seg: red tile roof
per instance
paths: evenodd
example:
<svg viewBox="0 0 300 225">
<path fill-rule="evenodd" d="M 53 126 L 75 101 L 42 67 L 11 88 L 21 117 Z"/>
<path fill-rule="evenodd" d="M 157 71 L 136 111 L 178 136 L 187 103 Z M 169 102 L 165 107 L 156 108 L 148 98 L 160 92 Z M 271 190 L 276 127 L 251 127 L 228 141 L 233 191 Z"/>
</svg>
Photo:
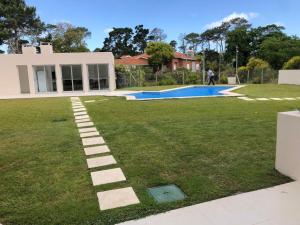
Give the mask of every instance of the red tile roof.
<svg viewBox="0 0 300 225">
<path fill-rule="evenodd" d="M 143 59 L 131 57 L 124 57 L 126 58 L 117 59 L 115 60 L 115 64 L 124 65 L 148 65 L 148 61 L 147 59 Z"/>
<path fill-rule="evenodd" d="M 133 56 L 125 55 L 119 58 L 121 59 L 115 59 L 115 64 L 128 65 L 150 65 L 148 64 L 148 60 L 150 57 L 148 54 L 144 53 L 139 55 Z M 174 58 L 176 59 L 193 60 L 194 62 L 195 58 L 188 55 L 178 52 L 174 52 Z"/>
</svg>

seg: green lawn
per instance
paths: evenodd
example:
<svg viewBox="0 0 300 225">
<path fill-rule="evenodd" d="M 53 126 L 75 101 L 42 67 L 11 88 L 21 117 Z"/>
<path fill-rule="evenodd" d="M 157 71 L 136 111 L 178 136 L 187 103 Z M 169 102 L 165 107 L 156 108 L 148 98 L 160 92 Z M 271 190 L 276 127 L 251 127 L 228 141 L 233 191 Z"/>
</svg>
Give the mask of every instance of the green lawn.
<svg viewBox="0 0 300 225">
<path fill-rule="evenodd" d="M 125 182 L 96 187 L 92 186 L 80 138 L 74 122 L 69 98 L 59 98 L 0 101 L 0 223 L 24 225 L 29 224 L 39 225 L 52 224 L 100 224 L 107 225 L 205 201 L 242 192 L 246 192 L 287 182 L 290 180 L 280 175 L 274 168 L 277 112 L 292 110 L 300 107 L 300 101 L 290 101 L 248 102 L 233 98 L 207 98 L 141 101 L 127 101 L 123 98 L 113 97 L 83 97 L 82 100 L 93 99 L 110 99 L 86 104 L 89 114 L 107 143 L 128 180 Z M 133 186 L 142 204 L 100 212 L 96 196 L 98 191 L 129 186 Z M 164 184 L 176 184 L 189 196 L 183 201 L 157 205 L 148 194 L 147 188 Z M 252 85 L 238 91 L 249 93 L 253 96 L 266 97 L 269 86 L 264 85 L 258 86 Z M 280 86 L 277 92 L 272 89 L 275 97 L 295 96 L 295 86 Z"/>
</svg>

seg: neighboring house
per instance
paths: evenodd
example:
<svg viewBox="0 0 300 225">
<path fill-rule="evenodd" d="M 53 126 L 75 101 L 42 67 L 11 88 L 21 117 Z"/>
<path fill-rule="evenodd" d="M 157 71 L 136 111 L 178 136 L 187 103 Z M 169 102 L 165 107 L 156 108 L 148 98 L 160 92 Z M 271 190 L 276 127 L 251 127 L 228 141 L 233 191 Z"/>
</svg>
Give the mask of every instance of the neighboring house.
<svg viewBox="0 0 300 225">
<path fill-rule="evenodd" d="M 195 59 L 195 57 L 184 54 L 183 53 L 175 52 L 172 61 L 166 67 L 172 71 L 175 71 L 180 68 L 184 68 L 194 71 L 192 72 L 196 72 L 200 71 L 200 61 Z M 145 66 L 150 65 L 148 61 L 150 56 L 146 54 L 142 54 L 135 56 L 131 56 L 127 55 L 115 60 L 115 64 L 118 65 L 135 66 L 142 65 L 140 66 Z"/>
<path fill-rule="evenodd" d="M 95 52 L 73 53 L 53 53 L 52 45 L 49 43 L 41 43 L 39 52 L 36 47 L 29 45 L 22 46 L 22 54 L 0 54 L 0 98 L 6 96 L 13 96 L 18 97 L 31 96 L 43 94 L 64 95 L 66 94 L 71 95 L 72 93 L 85 94 L 92 91 L 112 90 L 116 89 L 114 67 L 114 58 L 112 52 Z"/>
</svg>

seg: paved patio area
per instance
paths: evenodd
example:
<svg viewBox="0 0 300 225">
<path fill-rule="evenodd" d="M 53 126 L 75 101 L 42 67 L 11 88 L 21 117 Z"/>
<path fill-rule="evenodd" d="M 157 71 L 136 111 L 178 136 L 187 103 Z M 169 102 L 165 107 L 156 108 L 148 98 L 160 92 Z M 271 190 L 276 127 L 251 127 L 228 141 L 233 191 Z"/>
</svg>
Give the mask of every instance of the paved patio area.
<svg viewBox="0 0 300 225">
<path fill-rule="evenodd" d="M 166 213 L 155 215 L 138 220 L 125 222 L 120 224 L 125 225 L 186 225 L 184 224 L 193 225 L 300 225 L 300 219 L 299 207 L 300 199 L 300 182 L 298 181 L 293 182 L 256 191 L 241 194 L 203 203 L 183 208 L 170 211 Z"/>
</svg>

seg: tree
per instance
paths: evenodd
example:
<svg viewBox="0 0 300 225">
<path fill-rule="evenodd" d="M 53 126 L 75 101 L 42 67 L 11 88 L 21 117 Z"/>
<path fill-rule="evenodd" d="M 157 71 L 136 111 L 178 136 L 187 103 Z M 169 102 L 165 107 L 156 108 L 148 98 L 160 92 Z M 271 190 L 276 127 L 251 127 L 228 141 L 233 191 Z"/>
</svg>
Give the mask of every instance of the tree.
<svg viewBox="0 0 300 225">
<path fill-rule="evenodd" d="M 300 69 L 300 56 L 295 56 L 293 57 L 288 61 L 284 64 L 283 69 Z"/>
<path fill-rule="evenodd" d="M 55 25 L 48 24 L 46 27 L 46 33 L 45 37 L 37 39 L 41 42 L 52 42 L 53 48 L 55 52 L 88 52 L 89 50 L 85 41 L 85 40 L 91 36 L 91 34 L 86 27 L 76 27 L 69 23 L 59 23 Z"/>
<path fill-rule="evenodd" d="M 179 36 L 180 46 L 178 47 L 181 52 L 185 54 L 187 49 L 187 43 L 185 39 L 186 34 L 182 33 L 184 34 L 180 34 Z"/>
<path fill-rule="evenodd" d="M 175 40 L 171 40 L 173 41 L 169 41 L 171 42 L 169 43 L 173 48 L 176 52 L 176 50 L 177 42 Z"/>
<path fill-rule="evenodd" d="M 267 61 L 274 69 L 281 69 L 283 66 L 285 62 L 286 62 L 294 56 L 298 56 L 300 51 L 300 42 L 299 38 L 295 37 L 290 37 L 285 35 L 284 37 L 269 37 L 264 40 L 260 46 L 258 56 L 263 59 Z"/>
<path fill-rule="evenodd" d="M 227 62 L 231 62 L 235 59 L 236 55 L 236 51 L 238 48 L 238 57 L 239 65 L 245 65 L 249 59 L 250 57 L 251 49 L 249 44 L 250 40 L 251 40 L 247 30 L 246 27 L 240 27 L 238 28 L 228 32 L 226 47 L 225 60 L 226 58 Z"/>
<path fill-rule="evenodd" d="M 122 56 L 123 55 L 132 55 L 136 54 L 136 50 L 134 47 L 133 41 L 132 39 L 133 35 L 133 31 L 130 27 L 127 27 L 123 28 L 113 28 L 113 30 L 109 33 L 109 37 L 105 38 L 104 43 L 104 47 L 103 45 L 102 51 L 111 51 L 114 55 L 117 58 Z"/>
<path fill-rule="evenodd" d="M 146 53 L 151 56 L 150 57 L 149 60 L 149 64 L 153 67 L 156 72 L 156 83 L 157 81 L 157 72 L 161 70 L 162 70 L 163 66 L 167 64 L 172 60 L 173 56 L 174 49 L 169 44 L 162 42 L 150 42 L 147 47 L 146 49 Z"/>
<path fill-rule="evenodd" d="M 38 35 L 42 33 L 44 29 L 44 24 L 36 14 L 36 7 L 27 6 L 24 0 L 0 0 L 0 43 L 6 44 L 8 47 L 8 51 L 12 53 L 21 53 L 20 41 L 34 35 Z"/>
<path fill-rule="evenodd" d="M 135 33 L 133 39 L 133 43 L 135 46 L 137 52 L 140 53 L 144 53 L 145 48 L 147 47 L 147 43 L 149 31 L 149 29 L 146 29 L 142 26 L 144 25 L 139 25 L 135 27 Z"/>
<path fill-rule="evenodd" d="M 186 40 L 188 45 L 190 46 L 190 50 L 194 50 L 192 51 L 197 52 L 197 49 L 201 42 L 201 39 L 200 34 L 192 32 L 193 33 L 190 33 L 185 36 L 185 40 Z"/>
<path fill-rule="evenodd" d="M 251 56 L 258 56 L 260 46 L 264 40 L 270 37 L 284 37 L 285 35 L 283 32 L 284 28 L 283 26 L 279 26 L 275 24 L 269 24 L 271 25 L 261 26 L 260 26 L 256 28 L 251 28 L 249 32 L 249 35 L 251 40 L 249 44 L 251 48 Z"/>
<path fill-rule="evenodd" d="M 159 28 L 156 28 L 152 29 L 149 35 L 149 40 L 155 42 L 160 42 L 164 41 L 167 37 L 167 36 L 164 31 L 164 30 Z"/>
</svg>

